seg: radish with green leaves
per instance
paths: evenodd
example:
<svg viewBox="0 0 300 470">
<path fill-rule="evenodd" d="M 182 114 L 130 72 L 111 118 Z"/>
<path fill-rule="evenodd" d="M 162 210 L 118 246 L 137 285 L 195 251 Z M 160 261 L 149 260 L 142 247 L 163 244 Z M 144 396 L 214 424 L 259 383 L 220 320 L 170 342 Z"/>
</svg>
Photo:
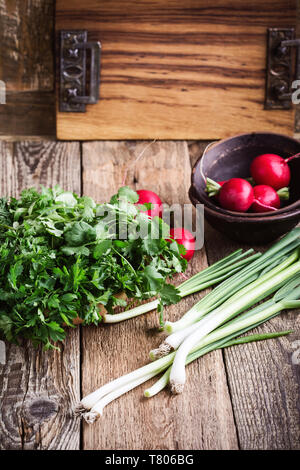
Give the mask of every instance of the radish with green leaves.
<svg viewBox="0 0 300 470">
<path fill-rule="evenodd" d="M 224 182 L 218 183 L 207 177 L 206 184 L 206 191 L 209 197 L 216 196 L 221 207 L 228 210 L 242 212 L 246 212 L 251 206 L 254 200 L 254 194 L 252 185 L 246 180 L 242 178 L 232 178 Z"/>
<path fill-rule="evenodd" d="M 221 207 L 232 211 L 245 212 L 249 210 L 256 213 L 262 213 L 271 211 L 275 211 L 280 208 L 281 202 L 281 198 L 285 200 L 289 199 L 289 187 L 283 187 L 277 191 L 273 188 L 265 184 L 255 185 L 251 185 L 247 180 L 240 178 L 233 178 L 227 181 L 219 183 L 207 178 L 206 191 L 209 197 L 215 197 L 219 203 Z"/>
</svg>

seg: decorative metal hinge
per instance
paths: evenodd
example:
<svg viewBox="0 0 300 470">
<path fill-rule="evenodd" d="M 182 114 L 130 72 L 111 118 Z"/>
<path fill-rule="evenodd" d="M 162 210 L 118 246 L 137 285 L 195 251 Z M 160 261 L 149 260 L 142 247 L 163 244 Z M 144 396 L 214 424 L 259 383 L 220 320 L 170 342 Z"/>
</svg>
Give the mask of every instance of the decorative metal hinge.
<svg viewBox="0 0 300 470">
<path fill-rule="evenodd" d="M 100 64 L 101 44 L 98 42 L 87 42 L 88 32 L 83 30 L 73 30 L 71 31 L 60 31 L 60 99 L 59 108 L 60 112 L 86 112 L 86 104 L 96 104 L 99 100 L 100 74 Z M 89 82 L 87 85 L 87 50 L 90 50 L 90 61 Z"/>
<path fill-rule="evenodd" d="M 282 29 L 276 28 L 269 28 L 268 31 L 267 69 L 266 86 L 265 109 L 290 109 L 292 106 L 292 81 L 300 79 L 300 39 L 295 39 L 295 32 L 294 28 L 286 28 Z M 293 46 L 296 46 L 296 74 L 293 73 Z"/>
</svg>

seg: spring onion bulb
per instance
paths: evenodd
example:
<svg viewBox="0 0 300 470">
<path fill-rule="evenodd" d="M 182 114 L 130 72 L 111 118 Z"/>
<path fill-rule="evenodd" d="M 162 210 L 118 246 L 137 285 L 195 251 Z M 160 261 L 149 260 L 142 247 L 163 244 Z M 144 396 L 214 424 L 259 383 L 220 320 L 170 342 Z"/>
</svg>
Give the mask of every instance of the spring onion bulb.
<svg viewBox="0 0 300 470">
<path fill-rule="evenodd" d="M 262 282 L 259 286 L 257 281 L 253 282 L 254 287 L 243 296 L 235 295 L 233 300 L 229 301 L 209 314 L 202 320 L 198 323 L 196 329 L 182 342 L 177 351 L 174 359 L 170 375 L 170 379 L 171 389 L 173 393 L 181 393 L 183 389 L 186 380 L 185 367 L 186 359 L 193 347 L 197 344 L 207 335 L 215 329 L 236 315 L 281 287 L 284 282 L 291 278 L 296 274 L 300 272 L 300 261 L 295 261 L 298 257 L 298 251 L 295 251 L 289 258 L 258 280 Z M 266 280 L 264 276 L 269 276 Z M 289 262 L 290 265 L 286 266 Z"/>
<path fill-rule="evenodd" d="M 157 375 L 157 371 L 147 374 L 124 385 L 116 389 L 110 393 L 101 398 L 89 411 L 84 412 L 82 416 L 88 424 L 93 424 L 103 413 L 104 407 L 114 400 L 118 398 L 129 391 L 147 381 L 153 377 Z"/>
<path fill-rule="evenodd" d="M 149 380 L 159 374 L 156 370 L 130 382 L 116 389 L 99 400 L 90 411 L 86 411 L 82 416 L 85 421 L 89 424 L 92 424 L 102 416 L 104 408 L 111 402 Z M 187 363 L 188 364 L 214 350 L 240 344 L 248 343 L 254 341 L 259 341 L 276 338 L 291 333 L 291 330 L 287 331 L 272 333 L 257 334 L 244 337 L 233 340 L 224 340 L 219 342 L 219 344 L 215 343 L 205 348 L 201 348 L 188 356 Z M 168 367 L 167 369 L 160 379 L 150 388 L 144 391 L 144 396 L 148 398 L 154 396 L 166 387 L 168 383 L 171 367 Z"/>
<path fill-rule="evenodd" d="M 150 351 L 150 359 L 153 360 L 164 356 L 170 352 L 177 349 L 186 337 L 188 337 L 195 329 L 195 322 L 188 320 L 185 328 L 180 329 L 176 329 L 175 333 L 169 335 L 157 349 Z M 205 297 L 206 301 L 208 298 L 211 299 L 211 303 L 201 310 L 196 310 L 196 306 L 202 305 L 202 299 L 193 307 L 193 311 L 197 311 L 197 315 L 196 317 L 198 322 L 202 318 L 212 310 L 220 304 L 220 302 L 215 301 L 214 292 L 213 291 Z M 246 283 L 253 281 L 258 277 L 255 275 L 248 279 L 247 279 Z M 240 284 L 240 288 L 244 286 L 242 282 Z M 170 324 L 168 322 L 168 327 Z"/>
<path fill-rule="evenodd" d="M 189 355 L 187 359 L 186 364 L 187 365 L 197 359 L 214 350 L 221 349 L 237 345 L 260 341 L 264 340 L 277 338 L 283 336 L 290 334 L 293 330 L 288 330 L 286 331 L 278 332 L 261 334 L 257 334 L 241 337 L 243 338 L 237 338 L 232 340 L 224 341 L 222 345 L 216 346 L 213 344 L 200 349 Z M 171 371 L 171 365 L 168 368 L 160 378 L 157 382 L 156 382 L 149 388 L 144 391 L 144 396 L 148 398 L 153 397 L 161 391 L 168 385 Z"/>
<path fill-rule="evenodd" d="M 116 388 L 104 396 L 89 410 L 85 410 L 81 415 L 88 424 L 92 424 L 102 416 L 104 408 L 111 402 L 154 377 L 158 375 L 165 370 L 165 372 L 159 380 L 149 389 L 145 390 L 144 395 L 147 397 L 151 397 L 155 395 L 165 388 L 168 384 L 171 367 L 165 364 L 161 370 L 154 368 L 153 371 L 139 376 L 137 373 L 137 378 L 133 378 L 130 382 L 125 383 L 121 386 Z M 206 347 L 194 351 L 187 357 L 187 365 L 202 356 L 214 350 L 247 343 L 255 341 L 259 341 L 276 338 L 291 333 L 291 330 L 288 331 L 270 333 L 256 334 L 233 339 L 234 335 L 232 335 L 217 342 L 215 342 Z M 239 335 L 249 330 L 249 328 L 239 331 Z M 172 362 L 172 358 L 170 358 L 170 363 Z M 140 369 L 136 371 L 134 372 L 139 372 Z M 169 356 L 174 356 L 174 354 Z"/>
<path fill-rule="evenodd" d="M 153 362 L 148 364 L 136 370 L 114 380 L 104 385 L 82 399 L 79 404 L 75 408 L 75 414 L 79 415 L 83 415 L 86 411 L 91 410 L 95 406 L 97 402 L 108 394 L 125 385 L 133 381 L 141 378 L 148 374 L 155 372 L 158 374 L 171 364 L 175 355 L 175 352 Z"/>
<path fill-rule="evenodd" d="M 243 253 L 241 249 L 236 251 L 219 261 L 201 271 L 182 283 L 177 287 L 179 295 L 182 298 L 205 289 L 222 281 L 230 277 L 237 272 L 243 267 L 261 256 L 261 253 L 256 253 L 251 256 L 247 256 L 254 252 L 252 248 Z M 138 316 L 156 309 L 160 303 L 159 299 L 151 301 L 117 314 L 103 314 L 103 323 L 118 323 Z"/>
<path fill-rule="evenodd" d="M 86 408 L 80 413 L 76 412 L 77 416 L 79 414 L 88 424 L 92 424 L 102 416 L 104 408 L 111 402 L 154 377 L 165 371 L 164 375 L 150 388 L 143 393 L 147 398 L 155 395 L 164 388 L 168 383 L 171 367 L 165 362 L 162 368 L 152 367 L 152 371 L 145 374 L 140 374 L 140 372 L 144 367 L 133 372 L 136 373 L 136 377 L 133 377 L 131 381 L 127 382 L 120 386 L 116 386 L 113 390 L 100 398 L 89 410 Z M 188 356 L 187 363 L 188 364 L 200 357 L 214 350 L 240 344 L 248 343 L 254 341 L 258 341 L 275 338 L 291 333 L 291 331 L 283 331 L 285 332 L 257 334 L 239 338 L 237 339 L 232 339 L 233 335 L 227 338 L 225 338 L 206 347 L 194 351 Z M 168 363 L 171 364 L 174 357 L 174 353 L 168 356 L 170 356 Z M 250 328 L 239 331 L 238 334 L 242 334 Z M 153 366 L 153 362 L 149 365 Z"/>
</svg>

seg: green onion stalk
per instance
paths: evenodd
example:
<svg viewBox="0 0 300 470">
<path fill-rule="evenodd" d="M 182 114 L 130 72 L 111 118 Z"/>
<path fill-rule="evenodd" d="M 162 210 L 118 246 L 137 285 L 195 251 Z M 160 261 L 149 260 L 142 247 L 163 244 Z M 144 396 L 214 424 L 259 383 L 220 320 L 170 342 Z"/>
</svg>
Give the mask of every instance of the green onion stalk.
<svg viewBox="0 0 300 470">
<path fill-rule="evenodd" d="M 225 279 L 230 277 L 246 265 L 261 257 L 261 253 L 257 253 L 249 256 L 255 250 L 251 249 L 243 253 L 241 249 L 232 253 L 226 257 L 201 271 L 179 285 L 177 289 L 180 298 L 187 296 L 205 289 L 219 283 Z M 116 314 L 102 314 L 104 323 L 118 323 L 138 316 L 156 309 L 160 303 L 160 299 L 156 299 L 154 300 Z"/>
<path fill-rule="evenodd" d="M 273 268 L 281 264 L 291 252 L 300 246 L 300 229 L 298 228 L 292 231 L 273 246 L 257 259 L 252 262 L 215 288 L 211 293 L 202 299 L 187 312 L 181 319 L 176 322 L 165 322 L 165 329 L 168 333 L 172 333 L 192 324 L 199 320 L 218 305 L 224 302 L 225 298 L 229 298 L 237 291 L 240 296 L 240 292 L 241 285 L 245 286 L 250 285 L 242 293 L 246 293 L 248 289 L 252 288 L 251 284 L 255 275 L 258 279 L 260 285 L 263 275 L 271 272 Z M 271 276 L 274 275 L 272 271 Z"/>
<path fill-rule="evenodd" d="M 197 343 L 197 344 L 190 352 L 186 360 L 187 364 L 214 350 L 248 342 L 274 338 L 290 333 L 290 331 L 277 333 L 257 334 L 236 339 L 237 337 L 269 320 L 279 314 L 282 310 L 296 308 L 300 308 L 300 275 L 298 274 L 284 284 L 282 288 L 277 291 L 273 298 L 240 315 L 238 318 L 234 318 L 224 325 L 219 327 Z M 99 389 L 82 399 L 76 409 L 76 413 L 82 415 L 88 423 L 92 423 L 102 415 L 104 407 L 110 402 L 134 388 L 163 372 L 163 376 L 150 388 L 145 391 L 145 396 L 150 397 L 156 394 L 168 385 L 176 352 L 172 352 L 166 356 L 156 360 L 99 388 Z"/>
<path fill-rule="evenodd" d="M 272 286 L 276 289 L 276 285 L 273 285 L 272 281 L 273 277 L 296 260 L 298 255 L 296 250 L 291 256 L 285 259 L 277 266 L 258 278 L 254 280 L 250 278 L 247 280 L 252 281 L 244 287 L 242 281 L 240 286 L 242 288 L 219 306 L 213 303 L 214 299 L 214 292 L 211 293 L 210 299 L 212 308 L 200 311 L 200 314 L 197 310 L 192 313 L 196 314 L 192 318 L 185 314 L 177 323 L 177 327 L 175 333 L 169 335 L 159 347 L 160 348 L 150 351 L 150 358 L 154 359 L 162 356 L 173 350 L 176 350 L 187 337 L 191 334 L 200 326 L 204 325 L 207 321 L 216 316 L 220 317 L 219 311 L 227 307 L 231 310 L 233 317 L 239 313 L 244 309 L 252 305 L 261 299 L 256 295 L 258 291 L 257 288 L 269 280 Z M 268 291 L 260 297 L 264 298 L 268 295 Z M 178 328 L 178 323 L 183 324 L 182 329 Z M 227 309 L 224 314 L 225 320 L 227 319 Z M 250 292 L 253 291 L 252 298 Z M 249 303 L 251 298 L 251 303 Z M 200 301 L 198 305 L 202 302 Z"/>
<path fill-rule="evenodd" d="M 106 405 L 123 394 L 160 373 L 164 373 L 157 383 L 145 392 L 146 396 L 152 396 L 170 382 L 174 392 L 181 392 L 185 379 L 185 365 L 212 350 L 262 339 L 267 339 L 275 336 L 265 335 L 237 338 L 252 329 L 279 314 L 283 309 L 300 308 L 300 271 L 299 250 L 294 249 L 300 244 L 299 235 L 300 229 L 295 229 L 266 252 L 243 269 L 246 281 L 239 277 L 240 289 L 236 289 L 237 273 L 233 275 L 233 292 L 221 302 L 217 291 L 217 298 L 218 306 L 202 319 L 187 327 L 182 330 L 193 329 L 179 344 L 177 351 L 172 352 L 126 375 L 104 385 L 94 392 L 83 398 L 76 408 L 76 413 L 84 416 L 87 422 L 93 422 L 99 417 Z M 203 299 L 204 300 L 223 285 L 227 290 L 232 279 L 228 279 Z M 274 293 L 273 297 L 248 311 L 250 307 Z M 181 332 L 177 330 L 170 338 Z M 277 336 L 289 333 L 281 332 Z M 257 268 L 260 260 L 260 269 Z"/>
<path fill-rule="evenodd" d="M 230 303 L 236 298 L 246 295 L 249 291 L 272 277 L 297 259 L 299 253 L 295 250 L 300 246 L 300 229 L 296 228 L 269 249 L 264 254 L 231 277 L 217 286 L 208 294 L 198 302 L 176 322 L 165 322 L 165 330 L 169 335 L 158 348 L 150 352 L 151 359 L 155 359 L 163 356 L 173 350 L 176 350 L 179 346 L 189 335 L 195 331 L 195 323 L 197 323 L 202 319 L 204 321 L 208 314 L 227 301 Z M 294 252 L 291 257 L 289 256 L 292 251 Z"/>
<path fill-rule="evenodd" d="M 213 311 L 195 325 L 193 332 L 190 332 L 181 343 L 177 349 L 170 374 L 170 379 L 171 389 L 173 393 L 181 393 L 186 380 L 185 367 L 186 360 L 193 347 L 201 341 L 205 341 L 205 337 L 214 330 L 243 311 L 271 294 L 280 288 L 283 284 L 294 276 L 300 273 L 300 262 L 298 259 L 298 249 L 286 260 L 277 267 L 251 284 L 250 285 L 251 289 L 243 289 L 228 300 L 224 304 Z M 277 308 L 294 308 L 292 303 L 282 306 L 284 301 L 275 306 L 270 306 L 270 312 Z M 269 314 L 269 309 L 266 313 Z"/>
</svg>

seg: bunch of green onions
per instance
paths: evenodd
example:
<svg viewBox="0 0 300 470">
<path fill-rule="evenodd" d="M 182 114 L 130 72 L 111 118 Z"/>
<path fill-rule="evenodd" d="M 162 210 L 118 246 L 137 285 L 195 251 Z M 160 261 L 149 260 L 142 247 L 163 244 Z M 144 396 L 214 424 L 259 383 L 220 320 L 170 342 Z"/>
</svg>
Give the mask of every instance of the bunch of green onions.
<svg viewBox="0 0 300 470">
<path fill-rule="evenodd" d="M 163 342 L 166 346 L 160 349 L 160 355 L 167 354 L 150 363 L 103 386 L 83 399 L 77 407 L 76 412 L 82 415 L 88 423 L 92 423 L 101 416 L 104 407 L 113 400 L 159 374 L 163 373 L 162 377 L 151 387 L 145 391 L 145 396 L 150 398 L 170 384 L 173 393 L 180 393 L 183 389 L 185 382 L 185 365 L 214 350 L 248 342 L 273 338 L 291 333 L 288 331 L 276 333 L 238 337 L 242 335 L 279 314 L 282 310 L 300 308 L 300 263 L 299 259 L 300 229 L 295 229 L 268 250 L 238 271 L 212 291 L 199 302 L 176 323 L 166 323 L 166 331 L 176 331 Z M 270 294 L 274 294 L 272 298 L 248 310 L 256 304 L 267 298 Z M 157 353 L 152 351 L 150 355 L 152 359 L 157 357 Z M 221 299 L 222 288 L 224 295 Z"/>
</svg>

